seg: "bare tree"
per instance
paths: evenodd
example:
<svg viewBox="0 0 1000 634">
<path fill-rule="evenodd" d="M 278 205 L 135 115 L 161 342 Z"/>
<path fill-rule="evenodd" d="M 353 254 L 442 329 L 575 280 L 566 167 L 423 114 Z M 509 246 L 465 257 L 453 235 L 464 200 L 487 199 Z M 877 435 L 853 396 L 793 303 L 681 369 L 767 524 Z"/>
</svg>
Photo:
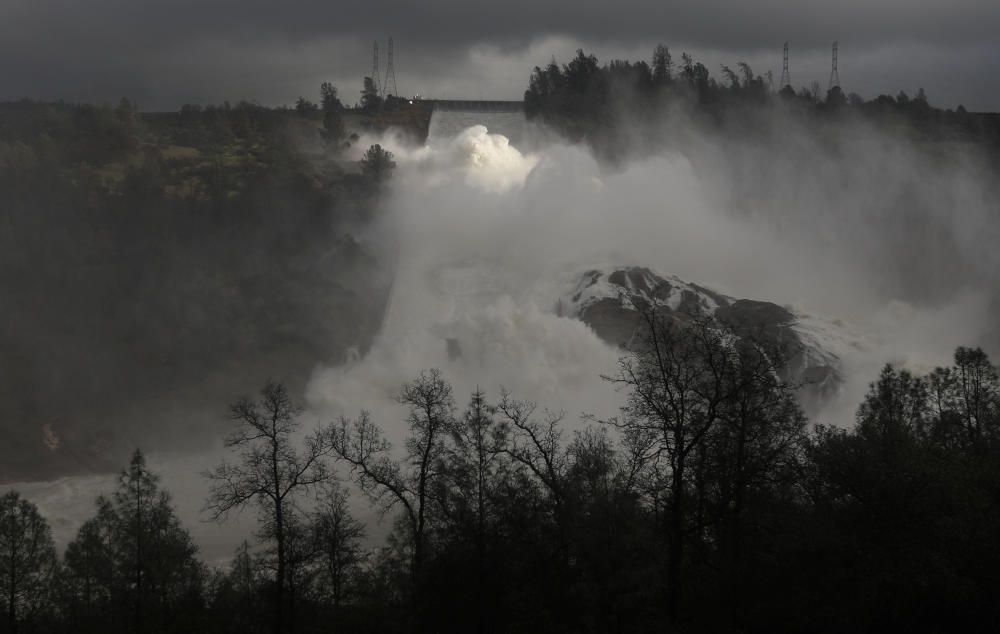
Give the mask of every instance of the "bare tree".
<svg viewBox="0 0 1000 634">
<path fill-rule="evenodd" d="M 398 505 L 403 508 L 405 522 L 413 547 L 410 565 L 414 607 L 419 608 L 420 581 L 425 557 L 428 512 L 433 496 L 433 485 L 442 475 L 440 467 L 445 456 L 447 433 L 453 427 L 454 405 L 451 386 L 445 381 L 438 369 L 421 372 L 419 377 L 404 386 L 398 396 L 398 401 L 409 408 L 407 419 L 410 434 L 405 443 L 405 456 L 399 461 L 391 456 L 392 447 L 365 411 L 353 422 L 344 418 L 333 432 L 331 444 L 336 455 L 349 465 L 361 489 L 386 511 Z"/>
<path fill-rule="evenodd" d="M 634 440 L 648 460 L 653 495 L 667 507 L 664 515 L 668 549 L 666 561 L 667 611 L 673 621 L 677 619 L 681 584 L 680 580 L 687 533 L 686 517 L 689 493 L 687 489 L 688 471 L 704 438 L 721 419 L 727 405 L 735 393 L 730 376 L 737 337 L 712 319 L 701 315 L 677 316 L 653 304 L 636 306 L 642 320 L 637 340 L 628 353 L 620 359 L 618 373 L 603 378 L 629 391 L 621 417 L 608 421 Z"/>
<path fill-rule="evenodd" d="M 330 474 L 324 460 L 331 450 L 327 434 L 317 432 L 306 437 L 301 450 L 296 447 L 294 435 L 301 426 L 297 418 L 303 409 L 293 402 L 284 385 L 269 380 L 261 390 L 259 401 L 243 397 L 230 407 L 231 417 L 237 425 L 226 441 L 226 447 L 238 452 L 238 463 L 225 462 L 204 475 L 212 482 L 206 509 L 214 521 L 224 521 L 232 510 L 241 510 L 252 504 L 258 508 L 262 525 L 261 536 L 274 544 L 276 565 L 274 595 L 274 632 L 281 632 L 285 626 L 288 530 L 296 499 L 314 486 L 326 481 Z"/>
<path fill-rule="evenodd" d="M 543 420 L 539 421 L 534 416 L 537 407 L 535 403 L 514 399 L 509 392 L 503 390 L 497 410 L 512 430 L 512 440 L 507 450 L 512 459 L 528 469 L 548 490 L 553 501 L 557 523 L 561 526 L 566 502 L 566 486 L 564 480 L 568 459 L 561 444 L 561 424 L 565 413 L 544 411 Z M 561 547 L 565 555 L 567 547 L 565 531 L 562 531 Z"/>
</svg>

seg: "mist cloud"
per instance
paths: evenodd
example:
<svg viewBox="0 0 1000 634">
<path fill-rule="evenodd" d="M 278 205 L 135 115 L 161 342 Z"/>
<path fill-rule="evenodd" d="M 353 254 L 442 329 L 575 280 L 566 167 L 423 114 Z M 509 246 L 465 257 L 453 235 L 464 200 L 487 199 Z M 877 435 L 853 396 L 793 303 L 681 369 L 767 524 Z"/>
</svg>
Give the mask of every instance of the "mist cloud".
<svg viewBox="0 0 1000 634">
<path fill-rule="evenodd" d="M 416 150 L 396 144 L 393 138 L 377 139 L 395 151 L 400 166 L 381 239 L 398 251 L 397 275 L 385 322 L 368 356 L 356 362 L 319 371 L 308 390 L 311 405 L 330 416 L 372 409 L 380 423 L 399 434 L 402 413 L 391 399 L 401 384 L 426 367 L 440 367 L 462 395 L 480 387 L 495 397 L 502 385 L 522 397 L 568 412 L 570 424 L 578 424 L 580 413 L 614 416 L 619 398 L 598 376 L 612 371 L 619 353 L 573 319 L 557 316 L 556 303 L 588 269 L 624 265 L 645 266 L 738 297 L 770 301 L 795 309 L 843 364 L 846 382 L 840 395 L 819 412 L 818 421 L 848 426 L 868 384 L 887 361 L 922 371 L 947 363 L 956 345 L 979 345 L 988 340 L 997 295 L 991 281 L 1000 264 L 990 247 L 999 238 L 990 201 L 995 195 L 988 173 L 967 147 L 939 148 L 933 155 L 906 136 L 874 128 L 861 121 L 841 123 L 835 140 L 776 111 L 765 135 L 738 138 L 700 129 L 677 113 L 663 126 L 672 148 L 608 172 L 583 147 L 553 143 L 522 152 L 480 126 Z"/>
</svg>

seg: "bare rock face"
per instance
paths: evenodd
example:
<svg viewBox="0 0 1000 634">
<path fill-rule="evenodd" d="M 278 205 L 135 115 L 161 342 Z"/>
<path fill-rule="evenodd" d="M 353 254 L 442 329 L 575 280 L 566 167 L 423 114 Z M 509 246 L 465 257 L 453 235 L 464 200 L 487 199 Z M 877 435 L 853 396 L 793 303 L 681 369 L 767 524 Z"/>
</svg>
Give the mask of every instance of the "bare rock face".
<svg viewBox="0 0 1000 634">
<path fill-rule="evenodd" d="M 757 339 L 778 347 L 787 353 L 784 379 L 803 384 L 800 396 L 803 406 L 808 410 L 818 406 L 838 389 L 842 382 L 839 357 L 820 343 L 815 324 L 806 324 L 803 316 L 789 309 L 770 302 L 730 297 L 673 276 L 664 276 L 644 267 L 620 267 L 608 270 L 590 270 L 580 276 L 571 292 L 559 299 L 556 308 L 558 314 L 579 319 L 591 327 L 600 338 L 613 345 L 628 349 L 639 330 L 641 317 L 635 307 L 654 305 L 657 310 L 683 321 L 698 315 L 712 316 L 729 325 L 740 335 Z"/>
</svg>

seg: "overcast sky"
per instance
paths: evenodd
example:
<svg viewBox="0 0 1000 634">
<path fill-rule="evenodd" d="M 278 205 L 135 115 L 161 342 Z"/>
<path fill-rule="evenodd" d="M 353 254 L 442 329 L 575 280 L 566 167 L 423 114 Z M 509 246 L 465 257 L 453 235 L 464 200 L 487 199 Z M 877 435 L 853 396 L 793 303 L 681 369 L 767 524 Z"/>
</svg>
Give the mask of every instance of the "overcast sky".
<svg viewBox="0 0 1000 634">
<path fill-rule="evenodd" d="M 371 41 L 380 40 L 384 70 L 386 38 L 395 38 L 395 69 L 399 93 L 446 98 L 520 98 L 532 66 L 568 59 L 579 46 L 605 60 L 615 57 L 649 58 L 652 47 L 662 40 L 676 54 L 690 52 L 718 76 L 719 63 L 749 62 L 759 74 L 769 70 L 780 76 L 782 42 L 790 40 L 792 84 L 802 86 L 818 80 L 825 89 L 830 74 L 830 43 L 840 41 L 840 76 L 843 87 L 867 97 L 924 87 L 934 105 L 1000 112 L 1000 2 L 991 0 L 623 0 L 595 2 L 585 0 L 255 0 L 0 0 L 0 98 L 63 98 L 76 101 L 115 101 L 122 96 L 134 98 L 144 110 L 171 109 L 185 103 L 255 100 L 267 105 L 290 104 L 301 94 L 316 100 L 320 81 L 333 81 L 348 104 L 357 100 L 363 75 L 371 73 Z"/>
</svg>

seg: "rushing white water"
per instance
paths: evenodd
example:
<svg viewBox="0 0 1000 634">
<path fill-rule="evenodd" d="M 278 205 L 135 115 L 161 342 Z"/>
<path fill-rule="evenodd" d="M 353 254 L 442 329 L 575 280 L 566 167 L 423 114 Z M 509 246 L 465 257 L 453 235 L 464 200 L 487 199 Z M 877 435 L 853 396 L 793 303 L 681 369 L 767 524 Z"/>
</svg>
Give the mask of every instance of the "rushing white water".
<svg viewBox="0 0 1000 634">
<path fill-rule="evenodd" d="M 384 322 L 369 352 L 342 366 L 319 365 L 307 390 L 307 427 L 367 409 L 395 442 L 404 437 L 404 414 L 393 398 L 402 384 L 424 369 L 437 366 L 453 384 L 460 405 L 477 386 L 496 399 L 501 386 L 553 410 L 565 410 L 568 428 L 579 427 L 582 412 L 602 417 L 615 414 L 622 397 L 599 376 L 614 369 L 618 354 L 580 321 L 557 314 L 556 303 L 588 268 L 637 264 L 733 295 L 791 305 L 802 315 L 801 332 L 840 357 L 847 381 L 840 395 L 820 414 L 820 421 L 849 425 L 856 405 L 881 364 L 891 360 L 922 369 L 947 362 L 954 346 L 976 342 L 990 326 L 989 290 L 958 278 L 947 301 L 927 302 L 885 291 L 907 286 L 872 262 L 892 261 L 896 225 L 879 226 L 887 191 L 909 188 L 942 201 L 986 199 L 975 176 L 948 170 L 927 170 L 899 144 L 848 159 L 831 154 L 797 162 L 784 155 L 782 170 L 799 189 L 750 178 L 754 195 L 747 199 L 740 179 L 757 172 L 772 150 L 707 139 L 685 150 L 666 152 L 610 170 L 602 168 L 585 148 L 547 142 L 517 115 L 435 114 L 428 143 L 419 149 L 400 145 L 392 135 L 359 143 L 380 142 L 394 152 L 398 166 L 390 192 L 382 199 L 381 221 L 365 238 L 396 264 L 396 274 Z M 191 457 L 150 455 L 208 560 L 223 559 L 251 532 L 253 515 L 241 522 L 220 526 L 204 523 L 200 512 L 208 486 L 198 473 L 220 459 L 219 451 Z M 112 490 L 113 477 L 96 476 L 16 485 L 41 506 L 63 544 L 93 511 L 93 497 Z M 980 229 L 963 225 L 954 238 L 968 241 L 970 253 L 997 228 L 974 220 L 988 213 L 972 207 L 962 221 L 979 222 Z M 888 156 L 911 164 L 878 171 Z M 839 180 L 855 183 L 848 190 L 824 187 Z"/>
<path fill-rule="evenodd" d="M 910 180 L 922 170 L 915 158 L 909 171 L 897 164 L 889 174 L 833 196 L 824 183 L 842 172 L 857 182 L 867 166 L 909 149 L 903 144 L 848 159 L 819 154 L 813 164 L 790 165 L 796 182 L 821 183 L 799 192 L 776 186 L 756 202 L 764 211 L 743 214 L 732 202 L 744 194 L 733 175 L 766 158 L 768 149 L 707 139 L 689 152 L 665 152 L 611 171 L 601 168 L 586 149 L 550 143 L 525 152 L 488 128 L 489 118 L 452 136 L 455 113 L 436 114 L 427 146 L 413 149 L 382 139 L 395 152 L 399 167 L 381 236 L 392 235 L 398 273 L 383 327 L 368 355 L 348 365 L 317 371 L 307 397 L 317 412 L 355 414 L 359 408 L 370 409 L 393 437 L 400 439 L 402 414 L 390 397 L 423 368 L 439 367 L 454 384 L 460 399 L 477 386 L 495 396 L 502 385 L 523 397 L 567 412 L 571 428 L 583 412 L 612 416 L 621 398 L 598 377 L 614 368 L 618 354 L 575 320 L 557 316 L 554 304 L 584 270 L 612 265 L 641 265 L 736 296 L 772 301 L 814 316 L 801 323 L 802 333 L 841 358 L 847 379 L 843 391 L 820 414 L 822 421 L 848 426 L 866 387 L 883 363 L 893 361 L 923 369 L 947 362 L 953 347 L 975 341 L 988 329 L 986 294 L 958 283 L 948 302 L 919 307 L 904 297 L 885 296 L 885 288 L 902 285 L 872 263 L 891 254 L 893 231 L 875 225 L 886 213 L 886 191 L 911 186 Z M 925 185 L 968 197 L 965 174 L 943 173 Z M 872 220 L 870 227 L 849 222 L 867 217 Z"/>
<path fill-rule="evenodd" d="M 394 153 L 399 166 L 388 207 L 387 221 L 378 231 L 379 238 L 394 245 L 397 272 L 382 328 L 368 355 L 352 363 L 318 371 L 306 396 L 312 408 L 329 416 L 341 413 L 353 415 L 361 408 L 372 410 L 393 438 L 400 439 L 402 414 L 391 398 L 403 384 L 425 368 L 440 367 L 454 384 L 460 401 L 479 386 L 495 397 L 502 387 L 554 409 L 564 408 L 574 415 L 616 403 L 616 392 L 600 380 L 599 374 L 612 368 L 618 355 L 579 321 L 558 317 L 552 310 L 565 278 L 576 269 L 559 260 L 556 244 L 545 256 L 546 247 L 521 234 L 535 223 L 537 238 L 549 222 L 529 208 L 532 174 L 546 171 L 542 155 L 521 152 L 504 135 L 491 133 L 484 125 L 474 125 L 452 134 L 454 120 L 468 118 L 468 113 L 436 113 L 427 146 L 414 149 L 396 144 L 391 137 L 382 140 Z M 508 129 L 524 130 L 522 115 L 492 115 Z M 593 180 L 587 188 L 600 186 Z"/>
</svg>

